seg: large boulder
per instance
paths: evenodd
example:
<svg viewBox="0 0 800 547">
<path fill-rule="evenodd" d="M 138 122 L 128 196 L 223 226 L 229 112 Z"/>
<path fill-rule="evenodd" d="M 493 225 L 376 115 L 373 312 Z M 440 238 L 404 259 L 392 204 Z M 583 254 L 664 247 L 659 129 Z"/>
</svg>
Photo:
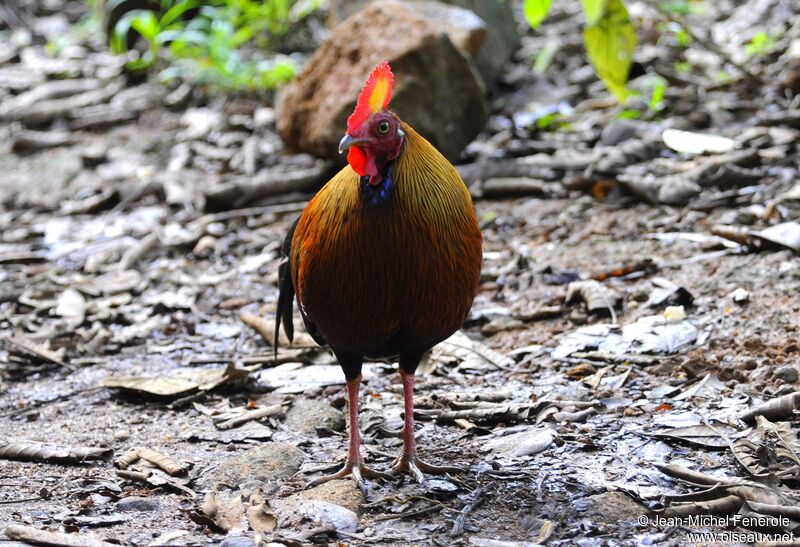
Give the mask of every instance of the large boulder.
<svg viewBox="0 0 800 547">
<path fill-rule="evenodd" d="M 442 0 L 450 4 L 457 5 L 462 8 L 470 10 L 483 20 L 486 26 L 486 36 L 480 49 L 474 57 L 475 64 L 489 87 L 492 88 L 495 80 L 500 76 L 505 65 L 519 46 L 520 40 L 517 23 L 511 6 L 511 2 L 506 0 Z"/>
<path fill-rule="evenodd" d="M 484 22 L 486 33 L 480 48 L 477 52 L 470 52 L 478 70 L 489 88 L 501 73 L 505 64 L 519 45 L 520 37 L 510 0 L 441 0 L 437 2 L 431 2 L 427 0 L 404 0 L 408 2 L 414 2 L 416 10 L 424 10 L 424 4 L 438 4 L 442 3 L 472 11 L 476 15 Z M 329 24 L 331 28 L 363 7 L 370 0 L 329 0 Z M 459 47 L 459 43 L 450 33 L 451 40 Z M 450 21 L 442 21 L 446 25 L 451 25 Z"/>
<path fill-rule="evenodd" d="M 410 4 L 392 0 L 370 4 L 335 27 L 329 38 L 311 58 L 300 75 L 286 87 L 282 96 L 277 128 L 288 147 L 323 157 L 338 158 L 337 145 L 345 131 L 347 118 L 353 111 L 358 94 L 368 75 L 377 63 L 389 61 L 395 76 L 395 85 L 391 107 L 400 117 L 433 143 L 444 155 L 453 160 L 460 152 L 483 128 L 488 116 L 485 89 L 467 54 L 456 46 L 438 21 L 433 21 Z M 476 40 L 474 33 L 463 31 L 458 39 L 464 48 Z"/>
</svg>

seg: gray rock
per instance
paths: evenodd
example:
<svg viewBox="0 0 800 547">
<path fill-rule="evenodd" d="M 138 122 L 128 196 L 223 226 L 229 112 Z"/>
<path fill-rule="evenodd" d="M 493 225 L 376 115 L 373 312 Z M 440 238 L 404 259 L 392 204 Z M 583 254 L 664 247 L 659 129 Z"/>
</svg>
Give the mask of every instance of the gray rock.
<svg viewBox="0 0 800 547">
<path fill-rule="evenodd" d="M 220 542 L 219 547 L 255 547 L 255 543 L 251 537 L 245 536 L 228 536 Z"/>
<path fill-rule="evenodd" d="M 793 384 L 797 382 L 800 375 L 797 368 L 791 365 L 784 365 L 777 369 L 774 374 L 775 378 L 783 381 L 788 384 Z"/>
<path fill-rule="evenodd" d="M 519 46 L 520 40 L 517 24 L 510 2 L 503 0 L 443 0 L 449 4 L 457 5 L 472 11 L 486 23 L 486 36 L 481 47 L 474 60 L 478 70 L 487 84 L 491 87 L 493 83 L 500 75 L 506 63 Z"/>
<path fill-rule="evenodd" d="M 337 480 L 328 482 L 313 488 L 293 494 L 285 498 L 275 500 L 273 505 L 281 528 L 296 528 L 310 522 L 316 524 L 332 524 L 337 530 L 352 531 L 357 529 L 359 521 L 358 513 L 362 499 L 361 492 L 352 480 Z"/>
<path fill-rule="evenodd" d="M 497 457 L 517 457 L 536 454 L 545 450 L 553 443 L 554 435 L 551 429 L 544 427 L 532 427 L 517 433 L 496 437 L 487 441 L 482 448 L 483 451 L 488 452 Z"/>
<path fill-rule="evenodd" d="M 310 400 L 302 399 L 296 401 L 287 413 L 285 423 L 290 429 L 299 433 L 314 434 L 317 427 L 330 429 L 334 431 L 342 431 L 345 426 L 345 422 L 344 417 L 341 411 L 334 408 L 324 401 L 312 399 Z"/>
<path fill-rule="evenodd" d="M 120 499 L 116 504 L 116 510 L 122 512 L 153 512 L 158 510 L 161 504 L 158 499 L 152 497 L 130 496 Z"/>
<path fill-rule="evenodd" d="M 214 484 L 220 483 L 235 486 L 255 481 L 260 482 L 266 482 L 289 478 L 297 472 L 304 459 L 304 455 L 298 448 L 286 443 L 269 442 L 241 454 L 223 460 L 215 470 L 207 476 L 207 480 Z"/>
<path fill-rule="evenodd" d="M 580 510 L 582 510 L 582 517 L 591 519 L 592 521 L 609 524 L 617 524 L 621 522 L 634 520 L 641 515 L 647 514 L 647 509 L 623 493 L 617 492 L 605 492 L 605 493 L 594 495 L 582 500 Z"/>
<path fill-rule="evenodd" d="M 493 319 L 482 327 L 481 331 L 484 336 L 492 336 L 500 332 L 522 328 L 526 325 L 523 322 L 517 319 L 509 317 L 498 317 Z"/>
<path fill-rule="evenodd" d="M 14 155 L 0 155 L 0 170 L 3 174 L 3 181 L 0 185 L 0 202 L 10 202 L 17 208 L 40 207 L 48 209 L 58 209 L 68 190 L 70 182 L 82 169 L 80 151 L 74 148 L 66 148 L 41 152 L 31 156 L 21 157 Z"/>
</svg>

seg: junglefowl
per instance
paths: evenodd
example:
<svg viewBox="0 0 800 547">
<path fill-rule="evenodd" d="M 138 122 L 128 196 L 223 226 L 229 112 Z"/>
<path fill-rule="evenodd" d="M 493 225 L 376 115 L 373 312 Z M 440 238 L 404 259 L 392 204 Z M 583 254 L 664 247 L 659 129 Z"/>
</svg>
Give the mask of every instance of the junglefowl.
<svg viewBox="0 0 800 547">
<path fill-rule="evenodd" d="M 427 141 L 388 108 L 395 79 L 387 62 L 374 68 L 359 96 L 354 111 L 347 121 L 347 131 L 339 144 L 339 152 L 348 151 L 347 164 L 312 198 L 287 235 L 282 248 L 286 261 L 281 264 L 275 335 L 282 323 L 290 341 L 293 333 L 292 316 L 294 294 L 307 330 L 317 343 L 331 347 L 345 373 L 349 405 L 349 446 L 346 463 L 340 471 L 312 482 L 316 484 L 350 475 L 364 488 L 363 477 L 374 478 L 410 473 L 421 483 L 425 473 L 457 472 L 458 468 L 433 466 L 418 460 L 414 431 L 413 387 L 415 371 L 424 353 L 461 327 L 471 306 L 479 283 L 482 258 L 482 239 L 470 194 L 455 168 Z M 403 451 L 387 475 L 366 467 L 360 452 L 361 438 L 358 423 L 358 401 L 363 358 L 398 356 L 404 397 Z"/>
</svg>

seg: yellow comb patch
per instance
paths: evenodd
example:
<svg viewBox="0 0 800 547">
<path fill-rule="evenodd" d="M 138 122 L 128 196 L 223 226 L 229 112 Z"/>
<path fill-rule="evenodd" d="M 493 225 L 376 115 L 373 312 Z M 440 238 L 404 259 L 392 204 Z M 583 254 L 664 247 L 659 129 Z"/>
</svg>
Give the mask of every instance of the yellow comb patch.
<svg viewBox="0 0 800 547">
<path fill-rule="evenodd" d="M 388 95 L 390 91 L 390 82 L 388 77 L 382 77 L 375 82 L 375 86 L 369 98 L 369 109 L 374 113 L 383 109 Z"/>
</svg>

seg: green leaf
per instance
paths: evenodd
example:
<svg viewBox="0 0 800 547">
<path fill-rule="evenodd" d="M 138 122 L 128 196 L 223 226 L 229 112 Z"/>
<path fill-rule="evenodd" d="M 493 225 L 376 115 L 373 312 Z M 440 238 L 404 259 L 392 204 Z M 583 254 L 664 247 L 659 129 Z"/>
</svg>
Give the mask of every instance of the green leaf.
<svg viewBox="0 0 800 547">
<path fill-rule="evenodd" d="M 199 6 L 199 2 L 196 0 L 185 0 L 177 3 L 167 10 L 165 14 L 161 18 L 160 23 L 161 27 L 166 29 L 175 22 L 186 12 Z"/>
<path fill-rule="evenodd" d="M 595 25 L 585 28 L 583 32 L 585 46 L 590 59 L 598 75 L 607 87 L 617 98 L 620 102 L 624 102 L 629 93 L 626 88 L 628 76 L 632 62 L 632 57 L 637 41 L 636 31 L 622 0 L 608 0 L 605 11 Z M 581 0 L 586 4 L 587 0 Z"/>
<path fill-rule="evenodd" d="M 581 2 L 586 20 L 587 26 L 592 26 L 598 23 L 598 22 L 603 15 L 606 7 L 607 1 L 605 0 L 581 0 Z"/>
<path fill-rule="evenodd" d="M 544 74 L 548 69 L 561 46 L 560 42 L 555 39 L 551 39 L 546 42 L 544 46 L 537 54 L 534 61 L 533 69 L 536 74 Z"/>
<path fill-rule="evenodd" d="M 659 112 L 665 108 L 664 99 L 667 86 L 667 81 L 660 77 L 656 77 L 654 85 L 648 104 L 649 110 L 653 112 Z"/>
<path fill-rule="evenodd" d="M 551 6 L 552 0 L 524 0 L 523 9 L 525 18 L 532 28 L 536 29 L 546 17 Z"/>
<path fill-rule="evenodd" d="M 642 113 L 640 111 L 631 109 L 626 109 L 619 113 L 617 116 L 618 119 L 638 119 L 642 117 Z"/>
<path fill-rule="evenodd" d="M 158 35 L 161 29 L 156 16 L 153 12 L 144 10 L 137 10 L 137 12 L 130 12 L 136 14 L 132 19 L 131 24 L 131 28 L 137 31 L 148 43 L 151 47 L 156 43 Z"/>
</svg>

